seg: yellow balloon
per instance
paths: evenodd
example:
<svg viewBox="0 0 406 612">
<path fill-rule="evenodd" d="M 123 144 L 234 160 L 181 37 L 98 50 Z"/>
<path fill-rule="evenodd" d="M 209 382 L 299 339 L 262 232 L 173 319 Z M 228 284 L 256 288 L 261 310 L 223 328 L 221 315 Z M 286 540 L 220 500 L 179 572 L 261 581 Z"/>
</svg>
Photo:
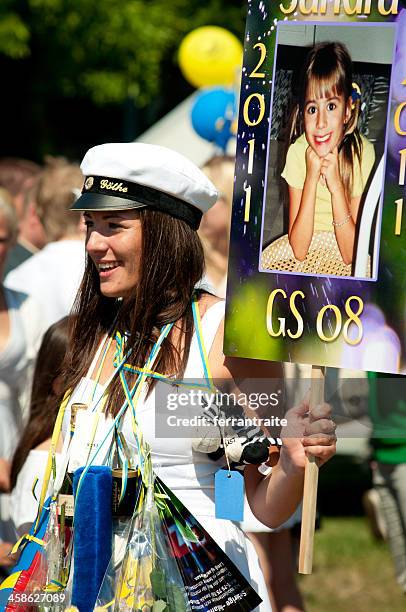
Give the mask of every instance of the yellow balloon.
<svg viewBox="0 0 406 612">
<path fill-rule="evenodd" d="M 197 88 L 218 85 L 230 86 L 234 83 L 238 69 L 241 69 L 243 50 L 243 46 L 236 36 L 224 28 L 213 26 L 205 26 L 196 29 L 189 33 L 182 41 L 179 51 L 179 64 L 184 77 Z"/>
</svg>

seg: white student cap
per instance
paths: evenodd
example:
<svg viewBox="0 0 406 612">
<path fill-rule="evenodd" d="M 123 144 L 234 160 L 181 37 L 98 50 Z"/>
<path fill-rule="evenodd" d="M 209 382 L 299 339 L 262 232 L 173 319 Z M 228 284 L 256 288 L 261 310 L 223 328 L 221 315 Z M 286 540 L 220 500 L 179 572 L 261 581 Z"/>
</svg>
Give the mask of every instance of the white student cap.
<svg viewBox="0 0 406 612">
<path fill-rule="evenodd" d="M 72 207 L 72 210 L 85 211 L 114 211 L 150 207 L 185 221 L 194 229 L 198 229 L 202 215 L 217 201 L 218 193 L 213 184 L 198 167 L 182 155 L 166 147 L 139 143 L 111 143 L 96 146 L 88 150 L 81 164 L 85 180 L 81 195 Z"/>
</svg>

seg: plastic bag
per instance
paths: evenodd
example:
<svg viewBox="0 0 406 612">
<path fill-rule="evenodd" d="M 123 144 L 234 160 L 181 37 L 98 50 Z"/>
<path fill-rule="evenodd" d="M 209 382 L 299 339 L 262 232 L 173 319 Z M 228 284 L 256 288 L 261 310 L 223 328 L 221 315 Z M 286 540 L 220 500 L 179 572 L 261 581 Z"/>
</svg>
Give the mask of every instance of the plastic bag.
<svg viewBox="0 0 406 612">
<path fill-rule="evenodd" d="M 147 498 L 141 496 L 140 506 L 125 529 L 121 523 L 121 530 L 115 537 L 115 549 L 98 596 L 96 610 L 135 612 L 183 612 L 223 610 L 229 612 L 252 612 L 262 600 L 223 551 L 192 515 L 158 477 L 154 477 L 154 482 L 148 488 Z"/>
<path fill-rule="evenodd" d="M 158 511 L 154 502 L 154 489 L 152 483 L 148 488 L 143 502 L 129 523 L 127 529 L 120 534 L 116 527 L 114 552 L 98 596 L 95 610 L 99 609 L 124 612 L 191 612 L 182 578 L 176 562 L 167 546 L 167 540 Z"/>
<path fill-rule="evenodd" d="M 48 525 L 44 537 L 45 544 L 43 550 L 43 554 L 39 557 L 38 562 L 27 583 L 24 590 L 31 600 L 42 601 L 30 609 L 41 612 L 58 612 L 65 609 L 70 602 L 71 593 L 67 585 L 69 576 L 72 552 L 72 528 L 66 525 L 64 517 L 58 516 L 56 501 L 52 501 L 50 505 Z M 41 593 L 40 599 L 36 596 Z"/>
<path fill-rule="evenodd" d="M 176 561 L 184 583 L 191 611 L 210 612 L 214 610 L 232 612 L 251 612 L 261 603 L 261 599 L 229 558 L 189 511 L 162 481 L 156 476 L 155 485 L 155 497 L 159 506 L 159 514 L 167 536 L 168 545 Z"/>
<path fill-rule="evenodd" d="M 19 576 L 4 608 L 8 612 L 19 611 L 23 608 L 25 612 L 57 612 L 65 610 L 70 600 L 70 595 L 66 585 L 68 578 L 72 546 L 71 529 L 60 522 L 57 512 L 57 503 L 50 498 L 44 508 L 36 538 L 27 542 L 27 547 L 23 551 L 16 569 L 20 566 Z M 30 551 L 35 543 L 35 550 Z"/>
</svg>

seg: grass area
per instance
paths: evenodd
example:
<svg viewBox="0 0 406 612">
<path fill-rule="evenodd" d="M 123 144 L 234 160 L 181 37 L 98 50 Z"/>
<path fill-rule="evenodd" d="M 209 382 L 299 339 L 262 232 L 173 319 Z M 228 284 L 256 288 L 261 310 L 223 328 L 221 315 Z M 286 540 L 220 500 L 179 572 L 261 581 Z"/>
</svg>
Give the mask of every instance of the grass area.
<svg viewBox="0 0 406 612">
<path fill-rule="evenodd" d="M 306 612 L 406 612 L 406 600 L 395 580 L 392 561 L 385 543 L 376 541 L 370 533 L 364 517 L 329 517 L 323 519 L 321 530 L 316 533 L 313 575 L 300 577 L 299 582 L 306 604 Z"/>
</svg>

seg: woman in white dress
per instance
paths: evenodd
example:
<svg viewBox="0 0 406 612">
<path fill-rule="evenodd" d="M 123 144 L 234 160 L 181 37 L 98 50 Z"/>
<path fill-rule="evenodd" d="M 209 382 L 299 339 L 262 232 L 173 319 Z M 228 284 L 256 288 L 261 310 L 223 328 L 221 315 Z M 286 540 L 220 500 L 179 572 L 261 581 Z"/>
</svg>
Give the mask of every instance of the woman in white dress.
<svg viewBox="0 0 406 612">
<path fill-rule="evenodd" d="M 28 532 L 35 518 L 37 507 L 35 497 L 41 489 L 49 451 L 54 423 L 57 413 L 58 405 L 56 399 L 62 386 L 61 375 L 61 369 L 68 345 L 68 316 L 50 326 L 44 335 L 38 354 L 34 372 L 28 419 L 13 457 L 10 474 L 10 517 L 16 533 L 19 537 Z M 59 453 L 56 453 L 56 462 L 59 463 Z M 32 487 L 36 481 L 34 492 Z"/>
<path fill-rule="evenodd" d="M 164 325 L 174 324 L 163 344 L 154 364 L 154 371 L 180 379 L 202 379 L 204 368 L 194 323 L 192 301 L 195 294 L 202 325 L 201 339 L 205 345 L 212 378 L 216 385 L 229 392 L 236 389 L 234 380 L 257 378 L 281 379 L 282 373 L 279 364 L 225 357 L 222 350 L 224 303 L 203 290 L 196 293 L 194 287 L 203 275 L 204 261 L 202 247 L 196 231 L 202 215 L 218 199 L 215 188 L 200 170 L 182 156 L 162 147 L 132 143 L 94 146 L 86 155 L 81 167 L 86 178 L 82 195 L 72 208 L 83 211 L 87 230 L 86 248 L 88 255 L 85 273 L 77 299 L 64 380 L 66 388 L 74 389 L 70 402 L 90 402 L 89 392 L 95 398 L 109 385 L 105 414 L 116 416 L 123 402 L 123 391 L 119 377 L 114 376 L 118 337 L 113 334 L 109 340 L 112 328 L 120 330 L 127 354 L 127 363 L 134 367 L 142 368 Z M 156 430 L 161 424 L 156 410 L 163 400 L 157 393 L 164 383 L 148 378 L 136 407 L 138 425 L 151 449 L 153 465 L 159 476 L 196 517 L 231 558 L 250 582 L 256 583 L 264 602 L 260 608 L 261 612 L 270 612 L 270 606 L 260 572 L 256 568 L 245 536 L 234 522 L 214 519 L 214 474 L 220 467 L 205 454 L 193 450 L 191 438 L 179 431 L 177 438 Z M 279 525 L 295 510 L 302 494 L 305 452 L 316 456 L 322 464 L 335 453 L 334 425 L 330 419 L 328 405 L 320 406 L 311 423 L 307 417 L 308 406 L 304 404 L 291 411 L 291 422 L 296 424 L 298 436 L 287 440 L 271 477 L 263 478 L 255 466 L 246 466 L 245 477 L 247 494 L 254 512 L 261 521 L 271 526 Z M 121 429 L 129 447 L 136 451 L 130 415 L 126 413 L 121 422 Z M 85 445 L 90 432 L 80 428 L 77 421 L 72 447 L 76 438 Z M 64 428 L 66 433 L 70 415 L 68 406 Z"/>
<path fill-rule="evenodd" d="M 17 215 L 6 191 L 0 189 L 0 492 L 4 492 L 0 496 L 0 564 L 10 565 L 10 561 L 4 558 L 3 552 L 8 551 L 15 535 L 9 520 L 8 499 L 10 461 L 22 430 L 23 413 L 27 403 L 33 365 L 41 336 L 42 326 L 38 309 L 32 299 L 25 294 L 5 288 L 1 282 L 8 253 L 16 240 L 18 228 Z"/>
</svg>

